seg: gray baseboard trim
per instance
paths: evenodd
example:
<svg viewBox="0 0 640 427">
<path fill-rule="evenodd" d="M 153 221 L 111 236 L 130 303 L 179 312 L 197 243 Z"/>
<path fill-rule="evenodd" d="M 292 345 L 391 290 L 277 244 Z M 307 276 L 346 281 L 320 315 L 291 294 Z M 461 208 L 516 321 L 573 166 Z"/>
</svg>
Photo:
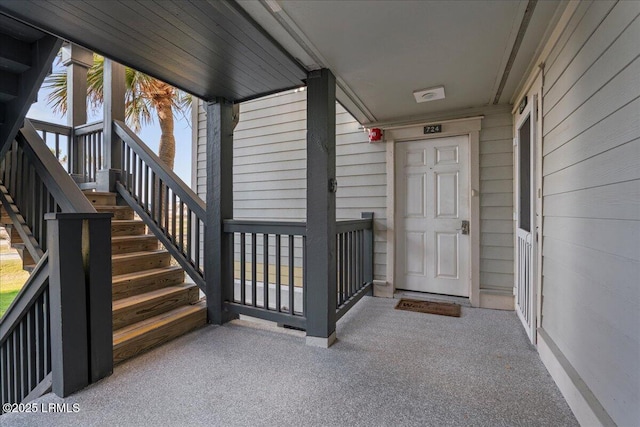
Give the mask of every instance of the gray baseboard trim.
<svg viewBox="0 0 640 427">
<path fill-rule="evenodd" d="M 579 423 L 583 426 L 616 426 L 616 424 L 565 356 L 544 329 L 540 328 L 536 331 L 538 335 L 538 351 L 542 361 L 557 385 Z"/>
</svg>

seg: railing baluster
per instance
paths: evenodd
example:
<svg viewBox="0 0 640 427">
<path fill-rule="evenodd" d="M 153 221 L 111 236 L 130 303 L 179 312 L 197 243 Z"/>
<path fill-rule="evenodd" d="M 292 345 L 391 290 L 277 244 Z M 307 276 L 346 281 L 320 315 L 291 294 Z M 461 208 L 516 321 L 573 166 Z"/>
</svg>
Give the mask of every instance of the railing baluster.
<svg viewBox="0 0 640 427">
<path fill-rule="evenodd" d="M 179 206 L 180 206 L 179 215 L 179 248 L 182 253 L 184 253 L 184 203 L 181 199 Z"/>
<path fill-rule="evenodd" d="M 164 213 L 164 227 L 165 233 L 169 234 L 169 188 L 163 181 L 164 195 L 163 201 Z M 196 249 L 196 253 L 199 253 L 198 249 Z M 196 225 L 197 227 L 197 223 L 196 221 Z"/>
<path fill-rule="evenodd" d="M 74 161 L 74 157 L 72 153 L 72 139 L 71 134 L 68 134 L 66 139 L 67 143 L 67 172 L 69 173 L 73 173 L 74 171 L 72 163 Z"/>
<path fill-rule="evenodd" d="M 170 235 L 170 239 L 175 246 L 176 242 L 176 231 L 177 217 L 176 219 L 177 211 L 177 197 L 175 192 L 172 192 L 171 213 L 172 211 L 172 225 Z"/>
<path fill-rule="evenodd" d="M 36 349 L 35 316 L 35 312 L 32 308 L 28 313 L 26 318 L 27 320 L 28 342 L 29 346 L 28 350 L 28 363 L 29 367 L 28 372 L 28 379 L 29 389 L 32 390 L 38 383 L 36 375 L 36 366 L 37 354 Z"/>
<path fill-rule="evenodd" d="M 61 160 L 60 155 L 60 149 L 59 138 L 60 136 L 57 132 L 55 135 L 55 156 L 59 161 Z"/>
<path fill-rule="evenodd" d="M 23 318 L 19 325 L 20 342 L 21 364 L 21 400 L 24 399 L 31 389 L 29 385 L 29 377 L 28 373 L 29 369 L 29 351 L 28 346 L 27 325 L 26 318 Z"/>
<path fill-rule="evenodd" d="M 275 238 L 275 263 L 276 261 L 275 269 L 276 301 L 276 311 L 281 312 L 281 235 L 276 233 Z"/>
<path fill-rule="evenodd" d="M 50 326 L 50 312 L 45 310 L 44 315 L 44 324 L 45 330 L 43 335 L 44 341 L 44 348 L 46 349 L 45 356 L 45 368 L 44 372 L 51 372 L 51 352 L 50 339 L 51 335 Z M 43 308 L 47 310 L 50 306 L 50 297 L 48 288 L 43 291 Z"/>
<path fill-rule="evenodd" d="M 93 166 L 96 173 L 102 164 L 103 158 L 103 137 L 102 139 L 103 133 L 101 132 L 93 135 L 96 137 L 98 149 L 97 156 L 97 161 L 93 163 L 95 164 Z"/>
<path fill-rule="evenodd" d="M 338 249 L 337 251 L 338 263 L 337 267 L 338 271 L 338 306 L 342 304 L 344 300 L 344 270 L 345 272 L 344 263 L 344 248 L 343 242 L 344 234 L 340 233 L 337 237 L 337 241 Z"/>
<path fill-rule="evenodd" d="M 246 304 L 246 242 L 246 237 L 245 233 L 240 233 L 240 300 L 242 305 Z"/>
<path fill-rule="evenodd" d="M 98 140 L 95 134 L 91 134 L 91 158 L 93 165 L 97 164 L 100 153 L 98 153 Z M 97 177 L 98 173 L 98 169 L 92 165 L 91 169 L 93 169 L 93 176 L 91 177 L 93 181 L 95 181 Z"/>
<path fill-rule="evenodd" d="M 126 187 L 130 192 L 133 186 L 132 183 L 133 177 L 131 164 L 132 160 L 132 151 L 130 147 L 123 143 L 124 147 L 126 150 L 126 160 L 123 164 L 124 170 L 125 175 L 126 173 L 125 179 Z"/>
<path fill-rule="evenodd" d="M 252 290 L 251 288 L 252 296 L 252 304 L 255 308 L 257 305 L 257 233 L 251 233 L 251 264 L 252 268 L 251 272 L 252 276 L 251 281 L 252 279 Z"/>
<path fill-rule="evenodd" d="M 10 401 L 14 402 L 18 401 L 17 400 L 16 380 L 15 375 L 17 371 L 16 361 L 14 336 L 12 334 L 7 340 L 7 344 L 9 355 L 9 364 L 10 368 L 9 371 L 9 382 L 10 386 L 9 393 Z"/>
<path fill-rule="evenodd" d="M 195 250 L 194 254 L 195 254 L 192 258 L 195 262 L 195 266 L 198 271 L 200 268 L 200 240 L 201 236 L 200 229 L 200 222 L 196 217 L 195 224 L 195 229 L 196 229 L 194 234 Z"/>
<path fill-rule="evenodd" d="M 294 281 L 294 269 L 295 265 L 294 252 L 294 235 L 289 235 L 289 245 L 288 249 L 289 253 L 289 296 L 289 314 L 294 316 L 294 288 L 295 290 Z"/>
<path fill-rule="evenodd" d="M 192 256 L 192 250 L 191 252 L 192 244 L 192 226 L 191 228 L 192 222 L 192 212 L 188 207 L 187 209 L 187 256 L 190 257 Z"/>
<path fill-rule="evenodd" d="M 357 249 L 355 231 L 350 232 L 351 246 L 350 270 L 351 274 L 351 291 L 349 297 L 353 296 L 356 292 L 357 283 L 356 282 L 356 255 L 357 257 L 356 248 Z"/>
<path fill-rule="evenodd" d="M 269 309 L 268 299 L 269 285 L 269 270 L 268 241 L 268 234 L 264 232 L 263 237 L 263 295 L 263 302 L 265 310 Z"/>
</svg>

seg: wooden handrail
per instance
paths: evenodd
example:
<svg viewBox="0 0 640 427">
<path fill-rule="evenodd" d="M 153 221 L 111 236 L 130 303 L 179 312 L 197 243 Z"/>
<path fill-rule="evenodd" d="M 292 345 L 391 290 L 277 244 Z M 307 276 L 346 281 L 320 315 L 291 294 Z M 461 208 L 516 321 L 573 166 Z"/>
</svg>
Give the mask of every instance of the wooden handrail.
<svg viewBox="0 0 640 427">
<path fill-rule="evenodd" d="M 75 137 L 103 130 L 103 121 L 97 121 L 99 122 L 94 122 L 82 125 L 75 127 L 74 132 Z"/>
<path fill-rule="evenodd" d="M 53 123 L 32 119 L 28 119 L 35 129 L 39 131 L 45 131 L 45 132 L 70 136 L 74 129 L 68 126 Z"/>
<path fill-rule="evenodd" d="M 32 163 L 38 174 L 62 210 L 62 212 L 71 213 L 96 213 L 95 208 L 84 195 L 73 180 L 64 169 L 42 140 L 34 127 L 27 118 L 24 125 L 16 139 L 22 144 L 24 152 Z"/>
<path fill-rule="evenodd" d="M 306 222 L 272 221 L 235 220 L 224 220 L 223 223 L 224 224 L 223 231 L 229 233 L 235 232 L 248 233 L 278 234 L 285 235 L 289 235 L 306 236 Z"/>
</svg>

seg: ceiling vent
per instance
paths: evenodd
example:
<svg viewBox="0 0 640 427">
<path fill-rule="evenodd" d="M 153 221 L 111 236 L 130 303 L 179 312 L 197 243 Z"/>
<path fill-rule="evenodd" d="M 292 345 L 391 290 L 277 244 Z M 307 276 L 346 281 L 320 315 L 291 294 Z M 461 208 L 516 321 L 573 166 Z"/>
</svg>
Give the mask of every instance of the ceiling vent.
<svg viewBox="0 0 640 427">
<path fill-rule="evenodd" d="M 438 86 L 436 87 L 414 91 L 413 94 L 417 103 L 419 103 L 437 100 L 445 98 L 444 86 Z"/>
</svg>

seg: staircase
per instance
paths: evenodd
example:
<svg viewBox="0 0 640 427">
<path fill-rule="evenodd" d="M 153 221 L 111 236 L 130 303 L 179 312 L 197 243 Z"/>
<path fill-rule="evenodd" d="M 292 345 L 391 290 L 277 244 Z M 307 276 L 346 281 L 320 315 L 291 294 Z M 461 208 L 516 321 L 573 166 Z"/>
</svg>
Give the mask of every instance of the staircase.
<svg viewBox="0 0 640 427">
<path fill-rule="evenodd" d="M 116 194 L 86 191 L 85 194 L 98 212 L 107 212 L 115 214 L 112 220 L 112 255 L 113 343 L 114 364 L 120 363 L 149 349 L 206 324 L 206 303 L 200 300 L 198 287 L 194 284 L 185 282 L 185 273 L 179 266 L 171 265 L 172 258 L 166 250 L 160 249 L 156 236 L 147 233 L 145 224 L 140 219 L 134 219 L 134 212 L 130 207 L 117 204 Z"/>
<path fill-rule="evenodd" d="M 110 374 L 113 366 L 205 324 L 207 320 L 206 303 L 201 300 L 198 286 L 185 282 L 185 270 L 203 288 L 203 272 L 199 265 L 201 252 L 175 248 L 175 235 L 168 238 L 163 230 L 154 228 L 155 219 L 145 217 L 153 235 L 142 220 L 134 218 L 134 212 L 116 193 L 82 192 L 48 148 L 31 121 L 24 119 L 62 44 L 62 40 L 0 14 L 0 226 L 6 226 L 13 247 L 21 255 L 24 269 L 32 273 L 0 322 L 0 401 L 18 403 L 32 400 L 51 390 L 63 397 Z M 205 207 L 199 198 L 189 189 L 144 146 L 145 167 L 150 168 L 180 190 L 180 206 L 187 205 L 190 216 L 196 208 L 195 228 L 188 226 L 189 232 L 202 233 Z M 75 136 L 93 142 L 93 153 L 104 129 L 75 128 Z M 109 262 L 103 256 L 111 256 L 112 308 L 112 328 L 108 327 L 109 302 L 107 297 Z M 94 171 L 101 166 L 95 156 L 81 154 L 76 160 L 85 170 L 89 160 Z M 107 220 L 95 212 L 112 212 L 111 247 L 109 252 Z M 180 268 L 168 251 L 161 247 L 156 234 L 180 262 Z M 64 233 L 48 226 L 50 219 L 55 227 L 64 222 Z M 57 214 L 78 216 L 59 220 Z M 103 357 L 112 347 L 113 359 Z M 137 202 L 139 197 L 132 197 L 129 203 Z M 162 180 L 159 188 L 168 188 Z M 45 220 L 46 213 L 55 215 Z"/>
<path fill-rule="evenodd" d="M 98 212 L 113 213 L 112 226 L 112 285 L 113 347 L 114 365 L 206 324 L 206 303 L 200 300 L 198 287 L 194 284 L 185 282 L 185 274 L 181 267 L 171 264 L 172 258 L 166 250 L 159 248 L 158 238 L 147 232 L 144 222 L 134 218 L 133 210 L 127 206 L 117 205 L 116 193 L 104 193 L 85 191 L 86 196 Z M 17 250 L 23 261 L 23 268 L 30 272 L 36 265 L 4 208 L 0 206 L 0 226 L 4 226 L 9 234 L 11 247 Z"/>
</svg>

